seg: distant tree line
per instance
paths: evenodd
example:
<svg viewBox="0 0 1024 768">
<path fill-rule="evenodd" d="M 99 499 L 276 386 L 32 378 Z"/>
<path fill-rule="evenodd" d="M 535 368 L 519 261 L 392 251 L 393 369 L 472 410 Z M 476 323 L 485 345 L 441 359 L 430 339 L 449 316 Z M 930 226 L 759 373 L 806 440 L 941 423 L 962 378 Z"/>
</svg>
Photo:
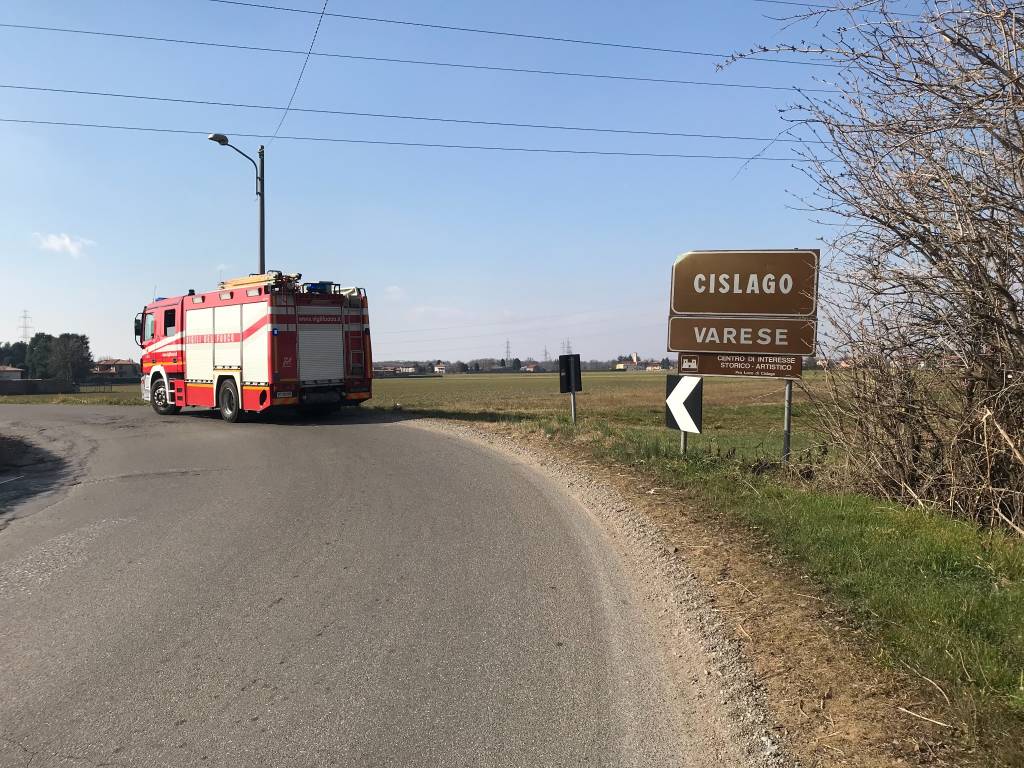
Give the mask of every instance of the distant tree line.
<svg viewBox="0 0 1024 768">
<path fill-rule="evenodd" d="M 0 365 L 6 365 L 24 369 L 28 378 L 51 379 L 59 379 L 77 382 L 86 378 L 94 365 L 88 337 L 84 334 L 70 333 L 63 333 L 57 336 L 41 332 L 35 334 L 29 342 L 0 343 Z"/>
<path fill-rule="evenodd" d="M 538 361 L 532 358 L 521 359 L 517 357 L 510 360 L 498 358 L 480 358 L 467 360 L 444 361 L 442 360 L 418 361 L 407 360 L 375 361 L 375 365 L 380 366 L 412 368 L 418 373 L 433 373 L 436 366 L 444 365 L 448 373 L 512 372 L 516 372 L 528 365 L 537 365 L 547 372 L 558 372 L 558 360 Z M 581 369 L 591 371 L 604 371 L 614 369 L 615 364 L 631 360 L 631 355 L 619 355 L 614 359 L 608 360 L 596 359 L 581 361 Z M 674 363 L 666 357 L 658 361 L 662 369 L 670 369 Z"/>
</svg>

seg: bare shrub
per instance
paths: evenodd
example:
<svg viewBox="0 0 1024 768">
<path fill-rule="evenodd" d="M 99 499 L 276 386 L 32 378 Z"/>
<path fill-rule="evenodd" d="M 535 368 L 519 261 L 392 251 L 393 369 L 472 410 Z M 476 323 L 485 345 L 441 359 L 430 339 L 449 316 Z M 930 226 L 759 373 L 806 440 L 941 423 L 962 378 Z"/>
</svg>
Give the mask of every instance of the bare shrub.
<svg viewBox="0 0 1024 768">
<path fill-rule="evenodd" d="M 1024 73 L 1021 69 L 1024 15 L 1021 4 L 986 0 L 933 3 L 918 17 L 891 10 L 886 2 L 840 3 L 791 17 L 790 31 L 810 22 L 819 43 L 759 48 L 746 57 L 770 51 L 807 55 L 834 65 L 820 70 L 822 83 L 835 88 L 835 94 L 806 94 L 788 113 L 793 133 L 807 139 L 799 151 L 815 190 L 803 201 L 829 229 L 834 271 L 822 323 L 829 355 L 849 366 L 832 370 L 824 420 L 833 440 L 844 450 L 849 482 L 911 503 L 942 504 L 963 518 L 1024 533 L 1024 201 Z"/>
</svg>

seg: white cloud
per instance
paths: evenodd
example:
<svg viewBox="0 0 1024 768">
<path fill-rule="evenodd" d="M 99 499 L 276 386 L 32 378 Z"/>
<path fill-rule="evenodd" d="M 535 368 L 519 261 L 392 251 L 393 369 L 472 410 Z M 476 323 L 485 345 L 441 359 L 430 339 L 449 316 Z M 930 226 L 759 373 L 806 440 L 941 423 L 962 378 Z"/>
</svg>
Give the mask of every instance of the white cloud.
<svg viewBox="0 0 1024 768">
<path fill-rule="evenodd" d="M 72 236 L 65 233 L 56 234 L 52 233 L 44 234 L 36 232 L 33 237 L 38 247 L 43 250 L 67 254 L 75 258 L 79 258 L 87 247 L 97 245 L 93 240 Z"/>
<path fill-rule="evenodd" d="M 385 287 L 383 292 L 386 299 L 393 301 L 399 301 L 405 299 L 407 295 L 405 289 L 397 285 L 390 285 Z"/>
</svg>

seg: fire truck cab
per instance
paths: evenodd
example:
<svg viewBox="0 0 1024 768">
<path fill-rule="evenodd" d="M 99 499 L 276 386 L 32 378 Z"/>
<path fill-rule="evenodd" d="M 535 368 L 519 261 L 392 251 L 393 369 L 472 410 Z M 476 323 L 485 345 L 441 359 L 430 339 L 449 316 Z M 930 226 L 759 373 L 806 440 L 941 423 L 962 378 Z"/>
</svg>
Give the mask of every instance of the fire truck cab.
<svg viewBox="0 0 1024 768">
<path fill-rule="evenodd" d="M 142 350 L 141 394 L 159 415 L 173 415 L 190 406 L 218 409 L 225 421 L 236 422 L 244 411 L 259 412 L 275 406 L 294 405 L 327 410 L 358 404 L 371 397 L 372 367 L 367 297 L 363 288 L 344 288 L 330 281 L 301 283 L 301 275 L 275 272 L 224 281 L 215 292 L 156 299 L 135 317 L 135 338 Z"/>
</svg>

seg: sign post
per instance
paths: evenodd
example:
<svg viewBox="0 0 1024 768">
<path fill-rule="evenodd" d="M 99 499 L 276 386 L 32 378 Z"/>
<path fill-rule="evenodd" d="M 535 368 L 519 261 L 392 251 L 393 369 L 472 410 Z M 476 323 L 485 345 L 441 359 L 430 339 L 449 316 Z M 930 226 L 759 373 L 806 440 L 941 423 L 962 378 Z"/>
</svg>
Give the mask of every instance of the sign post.
<svg viewBox="0 0 1024 768">
<path fill-rule="evenodd" d="M 559 356 L 559 372 L 560 392 L 570 394 L 570 413 L 572 425 L 576 425 L 576 392 L 582 390 L 580 359 L 579 354 L 565 354 Z"/>
<path fill-rule="evenodd" d="M 792 380 L 786 380 L 785 387 L 784 424 L 782 457 L 784 461 L 788 462 L 790 458 L 791 448 L 792 407 L 793 384 Z"/>
<path fill-rule="evenodd" d="M 784 428 L 782 458 L 788 462 L 791 452 L 793 380 L 801 378 L 802 356 L 814 354 L 816 345 L 816 317 L 819 253 L 817 249 L 747 251 L 688 251 L 673 264 L 667 349 L 679 353 L 679 372 L 698 375 L 785 378 Z"/>
</svg>

